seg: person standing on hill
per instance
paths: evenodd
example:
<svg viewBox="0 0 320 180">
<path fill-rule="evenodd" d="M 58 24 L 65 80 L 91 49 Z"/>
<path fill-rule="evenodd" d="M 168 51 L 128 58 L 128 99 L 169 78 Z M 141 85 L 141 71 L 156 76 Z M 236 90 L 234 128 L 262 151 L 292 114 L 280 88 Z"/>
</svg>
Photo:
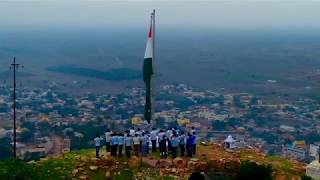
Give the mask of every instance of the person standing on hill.
<svg viewBox="0 0 320 180">
<path fill-rule="evenodd" d="M 125 138 L 124 139 L 125 145 L 125 149 L 126 157 L 129 158 L 130 158 L 131 154 L 131 150 L 133 145 L 133 140 L 132 136 L 129 135 L 131 134 L 126 134 Z"/>
<path fill-rule="evenodd" d="M 188 157 L 192 157 L 193 153 L 193 139 L 191 134 L 189 132 L 188 134 L 187 143 L 186 148 L 187 146 L 187 153 Z"/>
<path fill-rule="evenodd" d="M 121 132 L 118 137 L 118 156 L 121 157 L 122 157 L 122 154 L 124 142 L 124 136 Z"/>
<path fill-rule="evenodd" d="M 133 126 L 129 131 L 129 135 L 132 137 L 136 136 L 135 135 L 135 130 Z"/>
<path fill-rule="evenodd" d="M 173 128 L 173 133 L 177 134 L 175 135 L 178 136 L 180 132 L 178 128 L 176 127 Z"/>
<path fill-rule="evenodd" d="M 100 151 L 101 143 L 102 139 L 99 134 L 96 134 L 95 138 L 94 139 L 95 146 L 96 150 L 96 158 L 99 158 L 101 156 L 99 155 Z"/>
<path fill-rule="evenodd" d="M 192 126 L 190 132 L 191 136 L 192 135 L 197 132 L 196 131 L 196 130 L 194 126 Z"/>
<path fill-rule="evenodd" d="M 111 144 L 111 138 L 112 132 L 108 129 L 105 134 L 106 144 L 106 152 L 110 152 L 110 146 L 111 148 L 110 142 Z"/>
<path fill-rule="evenodd" d="M 152 152 L 156 152 L 157 148 L 156 149 L 157 139 L 158 130 L 157 132 L 156 128 L 153 128 L 150 134 L 150 136 L 152 144 Z"/>
<path fill-rule="evenodd" d="M 112 135 L 111 144 L 111 155 L 113 156 L 117 156 L 118 141 L 118 137 L 117 133 L 115 133 Z"/>
<path fill-rule="evenodd" d="M 111 155 L 112 156 L 114 156 L 114 149 L 113 140 L 115 135 L 114 134 L 113 132 L 111 135 L 110 147 Z"/>
<path fill-rule="evenodd" d="M 143 133 L 141 129 L 139 128 L 138 127 L 136 133 L 135 131 L 136 136 L 137 134 L 140 140 L 140 145 L 139 150 L 141 154 L 142 148 L 142 144 L 141 140 L 142 134 Z"/>
<path fill-rule="evenodd" d="M 161 156 L 162 145 L 164 144 L 161 144 L 161 142 L 164 136 L 165 136 L 165 132 L 161 129 L 158 134 L 158 141 L 160 154 Z"/>
<path fill-rule="evenodd" d="M 167 158 L 167 142 L 168 140 L 166 136 L 164 135 L 163 135 L 159 143 L 160 149 L 160 156 L 163 160 L 163 158 Z"/>
<path fill-rule="evenodd" d="M 146 149 L 146 153 L 149 154 L 149 150 L 150 140 L 150 135 L 149 131 L 146 131 L 145 133 L 147 137 L 147 144 Z"/>
<path fill-rule="evenodd" d="M 143 134 L 141 138 L 141 143 L 142 151 L 141 149 L 142 156 L 146 156 L 147 154 L 148 149 L 147 151 L 148 146 L 149 138 L 147 134 L 148 133 L 143 133 Z"/>
<path fill-rule="evenodd" d="M 179 140 L 176 134 L 177 133 L 173 133 L 173 134 L 170 141 L 171 141 L 172 158 L 176 158 L 177 156 L 177 151 L 179 144 Z"/>
<path fill-rule="evenodd" d="M 162 139 L 164 135 L 165 136 L 166 133 L 161 129 L 158 134 L 158 142 L 159 144 Z"/>
<path fill-rule="evenodd" d="M 182 131 L 179 137 L 179 141 L 180 151 L 180 156 L 183 157 L 184 155 L 186 143 L 186 137 L 183 131 Z"/>
<path fill-rule="evenodd" d="M 171 140 L 170 142 L 171 138 L 171 137 L 173 133 L 173 128 L 169 128 L 166 133 L 166 136 L 168 140 L 168 154 L 172 152 L 171 149 Z"/>
<path fill-rule="evenodd" d="M 140 148 L 140 138 L 136 133 L 135 136 L 133 138 L 133 144 L 135 156 L 139 156 Z"/>
<path fill-rule="evenodd" d="M 193 155 L 197 154 L 196 153 L 196 151 L 197 141 L 196 132 L 193 132 L 192 136 L 193 146 Z"/>
</svg>

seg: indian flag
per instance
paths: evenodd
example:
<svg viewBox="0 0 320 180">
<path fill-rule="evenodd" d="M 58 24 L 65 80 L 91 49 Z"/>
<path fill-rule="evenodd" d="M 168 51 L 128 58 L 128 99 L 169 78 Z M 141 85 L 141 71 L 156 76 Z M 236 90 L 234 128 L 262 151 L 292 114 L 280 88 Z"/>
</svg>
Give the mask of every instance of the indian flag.
<svg viewBox="0 0 320 180">
<path fill-rule="evenodd" d="M 146 47 L 144 58 L 143 67 L 143 78 L 146 88 L 146 95 L 145 110 L 144 117 L 147 122 L 150 123 L 152 116 L 152 110 L 151 105 L 152 107 L 152 102 L 151 95 L 152 97 L 151 89 L 152 91 L 151 84 L 152 76 L 154 72 L 153 71 L 153 58 L 154 52 L 153 54 L 154 48 L 154 13 L 155 15 L 154 11 L 151 16 L 151 20 Z"/>
<path fill-rule="evenodd" d="M 144 58 L 143 69 L 143 78 L 145 82 L 151 79 L 151 77 L 153 74 L 153 26 L 152 21 L 150 25 L 150 30 L 149 30 L 147 42 L 146 47 Z"/>
</svg>

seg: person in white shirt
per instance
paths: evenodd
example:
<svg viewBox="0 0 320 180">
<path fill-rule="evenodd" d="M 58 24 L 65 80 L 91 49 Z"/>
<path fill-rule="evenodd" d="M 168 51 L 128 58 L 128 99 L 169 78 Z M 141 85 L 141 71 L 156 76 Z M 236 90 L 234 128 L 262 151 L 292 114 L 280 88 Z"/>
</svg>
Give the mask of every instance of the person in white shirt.
<svg viewBox="0 0 320 180">
<path fill-rule="evenodd" d="M 135 132 L 134 127 L 132 127 L 129 132 L 129 135 L 133 137 L 135 136 Z"/>
<path fill-rule="evenodd" d="M 158 134 L 158 141 L 159 143 L 162 139 L 164 135 L 165 137 L 165 132 L 161 129 L 159 133 Z"/>
<path fill-rule="evenodd" d="M 136 134 L 140 137 L 142 136 L 142 132 L 140 128 L 139 127 L 135 133 Z"/>
<path fill-rule="evenodd" d="M 166 133 L 166 137 L 168 138 L 168 154 L 169 154 L 172 152 L 171 149 L 172 151 L 171 146 L 171 138 L 173 134 L 173 129 L 172 131 L 173 127 L 172 129 L 169 128 Z"/>
<path fill-rule="evenodd" d="M 150 134 L 150 136 L 152 144 L 152 152 L 156 152 L 156 148 L 157 138 L 158 130 L 157 132 L 156 128 L 153 128 Z"/>
<path fill-rule="evenodd" d="M 140 137 L 136 134 L 133 138 L 133 144 L 135 156 L 139 156 L 140 148 Z"/>
<path fill-rule="evenodd" d="M 142 144 L 141 140 L 142 134 L 143 133 L 139 127 L 136 132 L 136 134 L 140 139 L 140 145 L 139 150 L 141 153 L 142 148 Z"/>
<path fill-rule="evenodd" d="M 99 134 L 96 134 L 95 138 L 94 139 L 95 146 L 96 150 L 96 158 L 97 158 L 101 157 L 99 155 L 101 144 L 102 139 Z"/>
<path fill-rule="evenodd" d="M 168 129 L 166 133 L 167 138 L 170 138 L 173 133 L 172 129 Z"/>
<path fill-rule="evenodd" d="M 106 151 L 109 152 L 110 152 L 111 148 L 110 150 L 111 144 L 110 146 L 111 140 L 111 136 L 112 132 L 108 129 L 105 134 L 106 144 Z"/>
<path fill-rule="evenodd" d="M 125 149 L 126 157 L 129 158 L 130 158 L 131 155 L 131 151 L 133 143 L 133 137 L 128 134 L 127 133 L 124 139 L 125 145 Z"/>
<path fill-rule="evenodd" d="M 141 149 L 142 147 L 141 152 L 142 156 L 146 156 L 148 152 L 148 148 L 149 136 L 148 137 L 147 133 L 143 133 L 141 139 Z"/>
</svg>

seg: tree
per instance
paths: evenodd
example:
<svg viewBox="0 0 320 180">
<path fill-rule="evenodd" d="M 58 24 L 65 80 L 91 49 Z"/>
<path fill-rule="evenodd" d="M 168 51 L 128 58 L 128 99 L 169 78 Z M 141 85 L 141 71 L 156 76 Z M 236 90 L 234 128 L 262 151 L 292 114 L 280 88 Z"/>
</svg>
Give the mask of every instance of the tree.
<svg viewBox="0 0 320 180">
<path fill-rule="evenodd" d="M 248 161 L 246 161 L 241 164 L 239 172 L 235 178 L 237 180 L 249 180 L 253 179 L 266 180 L 272 180 L 272 174 L 273 170 L 271 165 L 259 165 L 254 162 Z"/>
<path fill-rule="evenodd" d="M 312 180 L 312 178 L 304 174 L 301 176 L 301 180 Z"/>
</svg>

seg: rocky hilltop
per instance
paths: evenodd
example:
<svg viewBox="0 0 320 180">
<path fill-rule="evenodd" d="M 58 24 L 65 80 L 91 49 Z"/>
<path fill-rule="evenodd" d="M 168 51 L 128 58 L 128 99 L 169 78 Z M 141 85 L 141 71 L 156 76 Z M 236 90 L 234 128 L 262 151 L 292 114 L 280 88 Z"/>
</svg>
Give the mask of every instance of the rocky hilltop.
<svg viewBox="0 0 320 180">
<path fill-rule="evenodd" d="M 268 156 L 256 150 L 250 149 L 240 149 L 232 151 L 226 150 L 219 144 L 201 144 L 198 148 L 198 154 L 193 158 L 160 159 L 158 154 L 152 154 L 147 157 L 136 157 L 134 156 L 129 159 L 112 157 L 104 151 L 100 159 L 95 158 L 95 151 L 90 149 L 71 152 L 62 155 L 44 158 L 39 161 L 32 161 L 27 163 L 10 160 L 1 161 L 0 164 L 1 169 L 0 173 L 1 177 L 6 177 L 9 179 L 13 177 L 18 177 L 22 176 L 26 179 L 118 179 L 188 179 L 193 172 L 203 172 L 210 179 L 230 179 L 238 174 L 243 163 L 249 161 L 255 162 L 258 165 L 271 165 L 273 170 L 272 177 L 279 180 L 300 179 L 305 172 L 305 164 L 283 158 L 272 156 Z"/>
</svg>

